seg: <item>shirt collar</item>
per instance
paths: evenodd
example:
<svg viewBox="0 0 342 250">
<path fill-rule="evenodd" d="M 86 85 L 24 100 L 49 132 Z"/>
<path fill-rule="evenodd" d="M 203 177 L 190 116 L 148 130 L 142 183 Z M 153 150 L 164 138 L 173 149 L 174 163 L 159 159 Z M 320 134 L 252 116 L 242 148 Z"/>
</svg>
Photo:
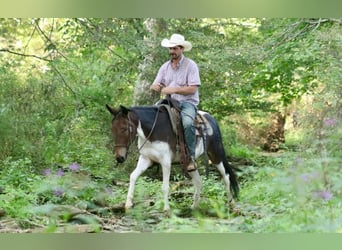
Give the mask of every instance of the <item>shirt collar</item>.
<svg viewBox="0 0 342 250">
<path fill-rule="evenodd" d="M 178 69 L 182 63 L 183 63 L 184 59 L 185 58 L 183 54 L 182 53 L 181 60 L 178 62 L 177 67 Z M 172 64 L 172 60 L 170 60 L 170 64 Z"/>
</svg>

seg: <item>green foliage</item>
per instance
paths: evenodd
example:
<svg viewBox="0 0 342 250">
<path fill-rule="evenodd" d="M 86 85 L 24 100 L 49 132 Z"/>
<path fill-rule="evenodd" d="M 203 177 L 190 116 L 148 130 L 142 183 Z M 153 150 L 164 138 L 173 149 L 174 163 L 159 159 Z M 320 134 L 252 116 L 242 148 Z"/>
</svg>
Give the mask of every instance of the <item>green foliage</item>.
<svg viewBox="0 0 342 250">
<path fill-rule="evenodd" d="M 24 208 L 33 204 L 37 204 L 36 196 L 30 192 L 32 185 L 41 181 L 40 177 L 37 173 L 35 168 L 32 164 L 31 160 L 27 158 L 14 161 L 12 158 L 7 158 L 1 163 L 0 174 L 1 172 L 0 187 L 4 187 L 3 193 L 0 197 L 1 208 L 4 209 L 9 216 L 14 217 L 21 219 L 26 218 L 27 214 Z"/>
<path fill-rule="evenodd" d="M 163 205 L 160 181 L 146 177 L 139 179 L 136 189 L 137 203 L 132 212 L 124 216 L 106 209 L 100 216 L 120 218 L 126 226 L 123 231 L 214 232 L 332 232 L 341 231 L 341 172 L 338 167 L 341 163 L 341 77 L 341 23 L 330 19 L 223 19 L 219 18 L 159 19 L 98 19 L 94 18 L 56 19 L 31 18 L 27 19 L 0 19 L 0 28 L 0 211 L 20 222 L 23 228 L 41 226 L 47 232 L 57 232 L 60 223 L 74 223 L 72 207 L 86 213 L 74 220 L 90 225 L 95 232 L 101 230 L 97 216 L 90 216 L 89 211 L 114 206 L 125 201 L 129 174 L 135 167 L 138 153 L 133 144 L 130 150 L 128 161 L 114 169 L 110 131 L 111 115 L 105 110 L 105 104 L 129 106 L 138 101 L 137 88 L 147 88 L 140 84 L 152 82 L 159 66 L 168 59 L 167 51 L 160 47 L 160 40 L 176 32 L 182 33 L 195 46 L 187 55 L 198 63 L 202 79 L 200 109 L 211 112 L 220 123 L 224 144 L 230 157 L 251 159 L 257 166 L 242 166 L 243 172 L 238 174 L 242 184 L 240 200 L 232 210 L 226 206 L 223 184 L 215 174 L 203 179 L 202 201 L 198 210 L 189 212 L 193 189 L 179 171 L 173 171 L 171 187 L 171 215 L 166 219 L 161 212 Z M 262 128 L 267 112 L 291 103 L 295 98 L 298 103 L 299 127 L 287 132 L 286 147 L 287 152 L 270 157 L 260 156 L 260 152 L 245 146 L 251 139 L 250 127 L 239 129 L 235 123 L 239 119 L 248 124 L 250 116 L 258 117 L 253 129 Z M 147 95 L 140 101 L 150 105 L 154 100 Z M 179 181 L 186 183 L 184 189 L 176 190 Z M 145 175 L 155 176 L 155 168 Z M 112 184 L 121 181 L 124 185 Z M 80 166 L 77 170 L 70 167 Z"/>
</svg>

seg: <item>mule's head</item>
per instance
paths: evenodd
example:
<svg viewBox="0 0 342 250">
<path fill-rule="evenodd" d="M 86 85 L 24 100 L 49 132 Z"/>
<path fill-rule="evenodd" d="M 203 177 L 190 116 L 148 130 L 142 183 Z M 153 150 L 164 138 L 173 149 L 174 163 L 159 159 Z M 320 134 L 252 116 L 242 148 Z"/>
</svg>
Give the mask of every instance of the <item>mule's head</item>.
<svg viewBox="0 0 342 250">
<path fill-rule="evenodd" d="M 115 144 L 114 147 L 114 154 L 117 162 L 122 163 L 127 159 L 128 148 L 135 138 L 136 134 L 136 126 L 130 118 L 130 110 L 122 105 L 117 109 L 113 108 L 108 105 L 105 105 L 109 111 L 114 117 L 112 121 L 112 127 L 111 129 Z"/>
</svg>

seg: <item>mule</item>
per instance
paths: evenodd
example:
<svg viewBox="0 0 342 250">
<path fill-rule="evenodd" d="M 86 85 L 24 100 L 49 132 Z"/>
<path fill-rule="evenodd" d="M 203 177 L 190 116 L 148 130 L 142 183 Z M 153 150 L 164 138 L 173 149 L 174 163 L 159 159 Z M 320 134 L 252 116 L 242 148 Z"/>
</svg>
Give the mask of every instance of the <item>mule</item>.
<svg viewBox="0 0 342 250">
<path fill-rule="evenodd" d="M 115 141 L 114 152 L 117 162 L 122 163 L 127 159 L 128 149 L 137 136 L 138 140 L 139 158 L 136 168 L 130 175 L 130 182 L 125 207 L 126 210 L 130 209 L 133 205 L 134 188 L 138 177 L 154 163 L 159 163 L 162 168 L 162 188 L 164 203 L 164 211 L 170 211 L 169 200 L 169 182 L 172 163 L 180 162 L 180 155 L 177 149 L 177 142 L 176 135 L 173 129 L 170 121 L 170 117 L 166 109 L 159 106 L 141 106 L 113 108 L 106 104 L 107 109 L 113 115 L 112 126 L 111 130 Z M 222 177 L 225 185 L 228 203 L 238 197 L 239 189 L 238 181 L 234 169 L 228 162 L 223 145 L 220 129 L 214 118 L 209 114 L 199 110 L 200 115 L 205 118 L 207 130 L 205 137 L 197 137 L 196 152 L 196 159 L 203 154 L 206 153 L 212 164 L 215 165 Z M 202 184 L 201 178 L 197 169 L 188 173 L 195 188 L 193 199 L 192 209 L 198 207 L 200 199 L 200 195 Z"/>
</svg>

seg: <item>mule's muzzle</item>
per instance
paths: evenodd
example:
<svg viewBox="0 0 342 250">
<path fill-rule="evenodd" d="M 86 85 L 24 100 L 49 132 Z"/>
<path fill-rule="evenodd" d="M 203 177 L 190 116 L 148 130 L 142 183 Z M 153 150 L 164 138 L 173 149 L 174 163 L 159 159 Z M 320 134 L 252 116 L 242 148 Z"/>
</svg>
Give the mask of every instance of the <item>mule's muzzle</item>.
<svg viewBox="0 0 342 250">
<path fill-rule="evenodd" d="M 126 147 L 116 147 L 115 151 L 114 152 L 115 157 L 117 162 L 119 163 L 123 163 L 127 158 L 127 151 Z"/>
<path fill-rule="evenodd" d="M 117 156 L 116 159 L 118 163 L 123 163 L 126 159 L 126 157 L 122 156 Z"/>
</svg>

